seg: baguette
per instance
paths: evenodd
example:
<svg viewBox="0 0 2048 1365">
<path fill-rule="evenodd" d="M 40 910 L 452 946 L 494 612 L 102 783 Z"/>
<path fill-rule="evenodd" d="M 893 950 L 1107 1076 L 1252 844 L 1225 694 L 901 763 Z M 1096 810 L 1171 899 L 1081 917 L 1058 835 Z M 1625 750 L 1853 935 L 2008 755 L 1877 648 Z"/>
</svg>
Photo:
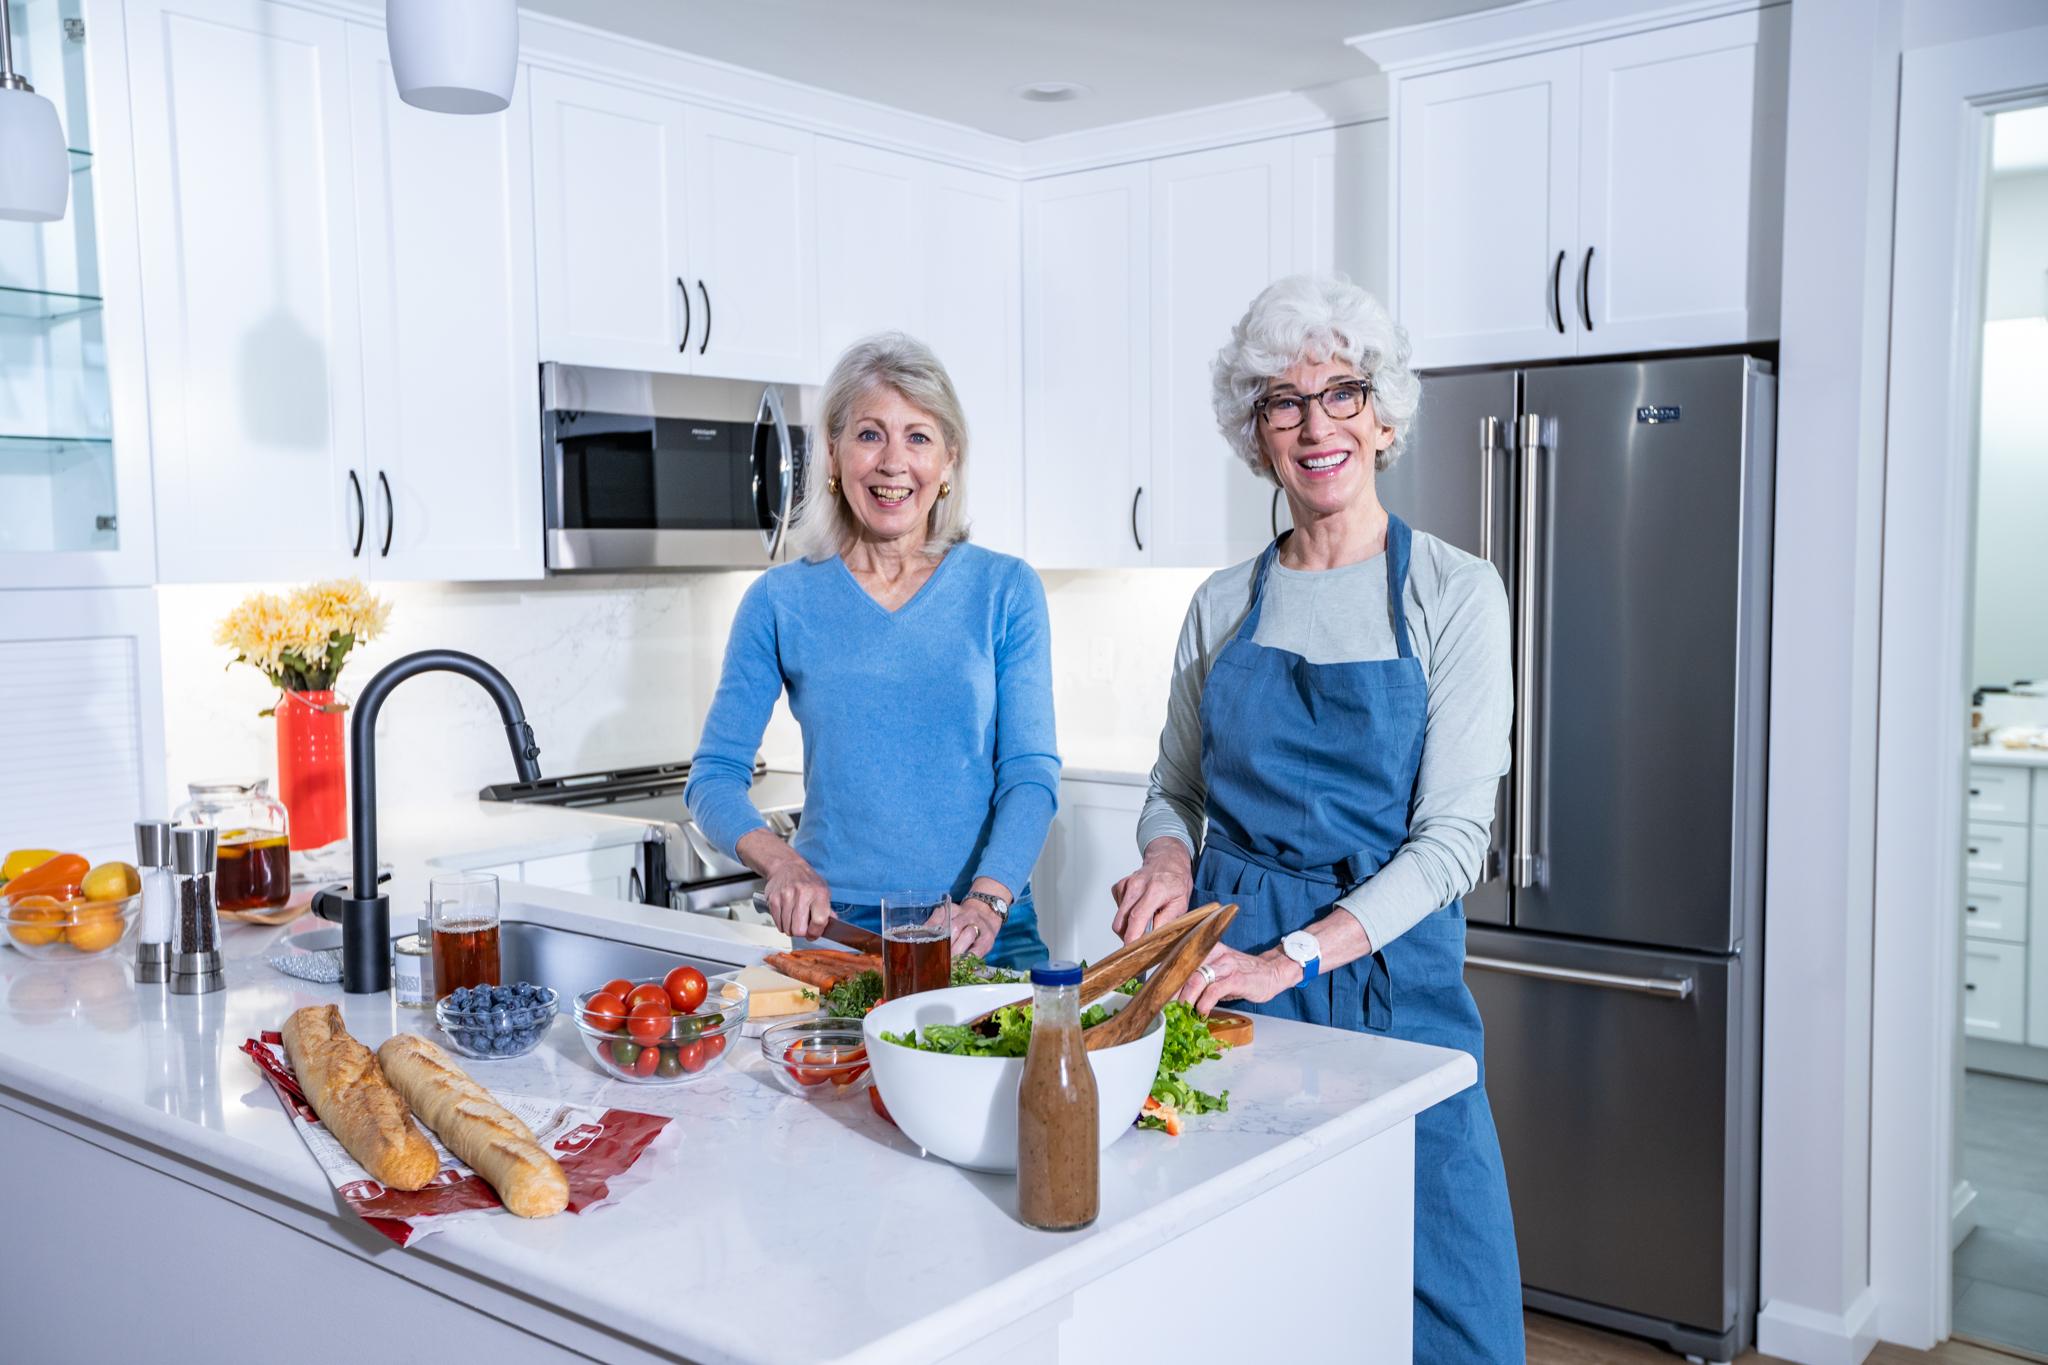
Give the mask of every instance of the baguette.
<svg viewBox="0 0 2048 1365">
<path fill-rule="evenodd" d="M 432 1043 L 415 1035 L 399 1034 L 384 1042 L 377 1057 L 389 1079 L 444 1144 L 495 1188 L 505 1208 L 520 1217 L 539 1218 L 562 1212 L 568 1202 L 568 1181 L 559 1163 L 539 1146 L 530 1130 Z"/>
<path fill-rule="evenodd" d="M 292 1013 L 281 1030 L 285 1049 L 302 1091 L 328 1130 L 372 1177 L 393 1190 L 414 1191 L 425 1187 L 439 1171 L 439 1157 L 416 1124 L 403 1096 L 388 1082 L 371 1051 L 347 1032 L 338 1006 L 308 1006 Z"/>
</svg>

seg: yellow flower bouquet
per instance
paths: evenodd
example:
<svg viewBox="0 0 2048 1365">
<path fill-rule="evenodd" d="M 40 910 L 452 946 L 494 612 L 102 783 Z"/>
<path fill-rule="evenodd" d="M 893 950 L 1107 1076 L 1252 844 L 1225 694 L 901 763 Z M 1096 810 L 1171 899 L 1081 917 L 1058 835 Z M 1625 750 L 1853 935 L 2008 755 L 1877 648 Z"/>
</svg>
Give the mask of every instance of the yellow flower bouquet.
<svg viewBox="0 0 2048 1365">
<path fill-rule="evenodd" d="M 371 593 L 359 579 L 340 579 L 303 585 L 282 596 L 260 591 L 241 602 L 219 623 L 214 642 L 235 650 L 236 661 L 257 667 L 283 692 L 329 692 L 354 646 L 371 640 L 387 626 L 391 606 Z"/>
</svg>

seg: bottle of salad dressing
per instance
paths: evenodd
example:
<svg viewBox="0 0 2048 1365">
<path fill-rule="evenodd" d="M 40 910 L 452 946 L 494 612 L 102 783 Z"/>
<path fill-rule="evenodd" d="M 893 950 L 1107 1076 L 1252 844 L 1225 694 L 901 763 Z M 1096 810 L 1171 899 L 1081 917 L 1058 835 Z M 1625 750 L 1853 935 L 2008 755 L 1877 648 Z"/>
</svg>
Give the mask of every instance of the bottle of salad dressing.
<svg viewBox="0 0 2048 1365">
<path fill-rule="evenodd" d="M 1028 1049 L 1018 1088 L 1018 1192 L 1020 1221 L 1044 1230 L 1072 1230 L 1092 1224 L 1099 1212 L 1098 1102 L 1095 1081 L 1083 1042 L 1079 1007 L 1080 965 L 1070 962 L 1049 962 L 1031 970 L 1035 1010 Z"/>
</svg>

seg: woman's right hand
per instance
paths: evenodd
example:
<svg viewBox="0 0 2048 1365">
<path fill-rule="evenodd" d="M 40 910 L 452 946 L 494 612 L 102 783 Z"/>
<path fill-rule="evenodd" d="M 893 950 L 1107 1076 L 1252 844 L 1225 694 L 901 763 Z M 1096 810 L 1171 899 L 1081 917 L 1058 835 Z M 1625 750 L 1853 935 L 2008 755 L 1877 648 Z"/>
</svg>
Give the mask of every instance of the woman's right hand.
<svg viewBox="0 0 2048 1365">
<path fill-rule="evenodd" d="M 1141 867 L 1113 885 L 1112 892 L 1118 906 L 1111 926 L 1125 944 L 1133 941 L 1156 927 L 1188 913 L 1192 891 L 1192 869 L 1188 849 L 1175 838 L 1163 836 L 1148 844 Z"/>
<path fill-rule="evenodd" d="M 818 938 L 833 916 L 829 886 L 805 858 L 772 832 L 764 829 L 751 832 L 741 840 L 738 849 L 741 859 L 767 879 L 764 894 L 771 917 L 777 929 L 794 938 Z"/>
</svg>

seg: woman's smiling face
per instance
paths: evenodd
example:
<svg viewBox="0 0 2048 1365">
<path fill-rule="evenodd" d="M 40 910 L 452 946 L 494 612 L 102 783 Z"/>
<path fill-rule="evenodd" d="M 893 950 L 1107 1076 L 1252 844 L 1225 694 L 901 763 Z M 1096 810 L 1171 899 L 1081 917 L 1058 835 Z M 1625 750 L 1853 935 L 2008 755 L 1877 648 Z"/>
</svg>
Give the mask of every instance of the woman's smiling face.
<svg viewBox="0 0 2048 1365">
<path fill-rule="evenodd" d="M 841 483 L 841 492 L 861 527 L 864 540 L 893 541 L 926 535 L 929 515 L 954 460 L 937 421 L 887 385 L 875 384 L 855 401 L 844 431 L 832 444 L 833 469 Z"/>
<path fill-rule="evenodd" d="M 1359 411 L 1348 418 L 1333 419 L 1318 400 L 1306 401 L 1299 426 L 1277 431 L 1263 415 L 1258 419 L 1257 432 L 1261 450 L 1292 505 L 1298 522 L 1307 514 L 1328 514 L 1345 510 L 1374 487 L 1376 456 L 1394 442 L 1393 428 L 1382 425 L 1370 395 Z M 1320 362 L 1301 361 L 1267 384 L 1265 398 L 1313 396 L 1345 381 L 1368 385 L 1365 377 L 1354 364 L 1339 358 Z"/>
</svg>

